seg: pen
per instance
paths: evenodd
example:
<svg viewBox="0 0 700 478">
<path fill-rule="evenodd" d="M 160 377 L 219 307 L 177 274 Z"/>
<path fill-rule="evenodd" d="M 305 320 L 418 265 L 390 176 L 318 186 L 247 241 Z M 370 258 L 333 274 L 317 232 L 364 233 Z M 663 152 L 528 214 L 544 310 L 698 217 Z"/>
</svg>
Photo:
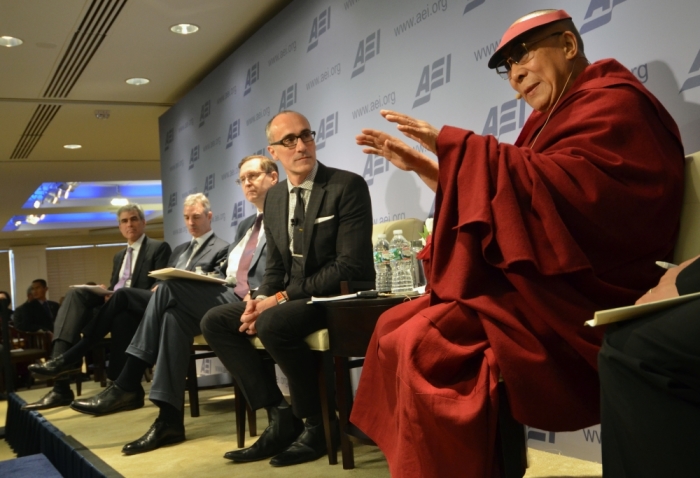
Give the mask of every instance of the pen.
<svg viewBox="0 0 700 478">
<path fill-rule="evenodd" d="M 677 265 L 672 263 L 661 261 L 655 261 L 656 265 L 665 269 L 669 269 L 675 267 L 677 267 Z"/>
</svg>

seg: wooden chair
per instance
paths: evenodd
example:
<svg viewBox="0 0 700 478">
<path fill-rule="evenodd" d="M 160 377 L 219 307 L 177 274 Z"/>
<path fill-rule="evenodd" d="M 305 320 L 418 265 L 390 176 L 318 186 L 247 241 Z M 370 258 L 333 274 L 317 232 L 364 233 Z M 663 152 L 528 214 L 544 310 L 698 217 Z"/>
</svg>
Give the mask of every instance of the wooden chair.
<svg viewBox="0 0 700 478">
<path fill-rule="evenodd" d="M 8 326 L 8 330 L 10 339 L 9 341 L 11 349 L 9 362 L 11 366 L 12 374 L 12 383 L 14 383 L 17 376 L 17 364 L 31 364 L 49 357 L 51 352 L 52 336 L 52 332 L 26 332 L 20 331 L 12 326 Z M 9 381 L 4 370 L 0 375 L 0 390 L 5 390 L 5 383 Z"/>
</svg>

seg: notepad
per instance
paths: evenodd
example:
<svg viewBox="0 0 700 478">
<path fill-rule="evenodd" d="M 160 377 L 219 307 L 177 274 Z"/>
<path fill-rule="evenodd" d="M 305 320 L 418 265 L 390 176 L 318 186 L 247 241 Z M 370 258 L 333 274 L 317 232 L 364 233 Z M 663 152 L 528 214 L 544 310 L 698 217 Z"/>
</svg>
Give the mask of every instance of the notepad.
<svg viewBox="0 0 700 478">
<path fill-rule="evenodd" d="M 220 284 L 224 285 L 226 284 L 226 280 L 216 277 L 208 276 L 185 270 L 171 267 L 160 269 L 149 272 L 149 276 L 160 280 L 175 279 L 187 279 Z"/>
<path fill-rule="evenodd" d="M 586 325 L 593 326 L 602 325 L 636 318 L 654 312 L 666 309 L 700 297 L 700 292 L 689 294 L 639 305 L 634 305 L 605 310 L 596 312 L 593 319 L 585 322 Z"/>
</svg>

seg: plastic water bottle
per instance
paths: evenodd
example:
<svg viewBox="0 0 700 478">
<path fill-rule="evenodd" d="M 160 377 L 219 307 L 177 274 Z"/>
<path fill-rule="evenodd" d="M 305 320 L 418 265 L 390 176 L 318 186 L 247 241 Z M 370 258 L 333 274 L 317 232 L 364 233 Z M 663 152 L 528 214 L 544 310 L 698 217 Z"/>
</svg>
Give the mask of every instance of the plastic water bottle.
<svg viewBox="0 0 700 478">
<path fill-rule="evenodd" d="M 402 236 L 402 230 L 393 230 L 394 235 L 390 245 L 392 258 L 391 259 L 392 281 L 391 293 L 402 293 L 411 292 L 413 288 L 412 255 L 411 244 Z"/>
<path fill-rule="evenodd" d="M 375 289 L 379 292 L 391 292 L 392 276 L 390 263 L 391 257 L 390 246 L 385 234 L 378 234 L 376 243 L 374 247 L 374 260 L 376 276 L 376 284 Z"/>
</svg>

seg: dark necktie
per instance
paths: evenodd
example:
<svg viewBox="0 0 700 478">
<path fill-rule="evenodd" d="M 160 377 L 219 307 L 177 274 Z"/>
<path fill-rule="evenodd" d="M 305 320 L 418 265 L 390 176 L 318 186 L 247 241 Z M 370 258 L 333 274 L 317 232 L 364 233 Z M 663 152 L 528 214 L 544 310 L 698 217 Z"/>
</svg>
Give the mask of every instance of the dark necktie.
<svg viewBox="0 0 700 478">
<path fill-rule="evenodd" d="M 122 274 L 118 282 L 114 288 L 115 291 L 125 286 L 127 281 L 131 278 L 131 270 L 132 254 L 133 248 L 128 246 L 126 253 L 124 261 L 124 266 Z"/>
<path fill-rule="evenodd" d="M 242 298 L 249 292 L 248 275 L 253 256 L 257 247 L 263 214 L 258 214 L 250 237 L 247 242 L 238 264 L 236 275 L 236 285 L 233 292 L 239 297 Z"/>
<path fill-rule="evenodd" d="M 296 203 L 292 221 L 293 233 L 293 253 L 297 255 L 302 255 L 303 247 L 303 231 L 305 216 L 304 204 L 302 194 L 302 190 L 300 187 L 296 187 L 291 190 L 296 193 Z"/>
<path fill-rule="evenodd" d="M 188 246 L 181 256 L 179 257 L 175 267 L 178 269 L 184 269 L 186 268 L 191 256 L 196 244 L 196 240 L 194 238 Z"/>
</svg>

